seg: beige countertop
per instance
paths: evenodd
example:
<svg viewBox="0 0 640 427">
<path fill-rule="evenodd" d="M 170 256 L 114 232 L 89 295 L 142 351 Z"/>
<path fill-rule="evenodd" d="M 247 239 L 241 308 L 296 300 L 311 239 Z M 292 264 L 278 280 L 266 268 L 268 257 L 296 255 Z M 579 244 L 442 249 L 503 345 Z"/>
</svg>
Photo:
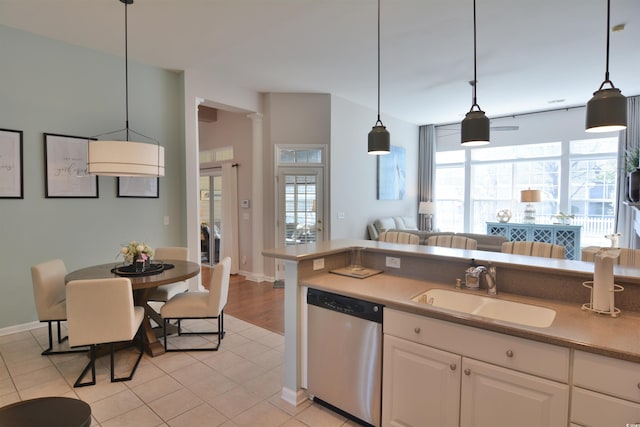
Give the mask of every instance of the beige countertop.
<svg viewBox="0 0 640 427">
<path fill-rule="evenodd" d="M 414 302 L 412 298 L 430 289 L 437 288 L 455 290 L 453 285 L 449 286 L 382 273 L 365 279 L 359 279 L 328 273 L 303 279 L 301 285 L 379 303 L 391 308 L 492 331 L 599 354 L 640 363 L 640 313 L 623 311 L 618 318 L 581 309 L 581 304 L 572 304 L 526 297 L 498 292 L 497 298 L 547 307 L 556 310 L 556 316 L 551 326 L 547 328 L 530 327 L 453 311 Z M 468 292 L 486 296 L 486 292 L 461 290 L 460 292 Z"/>
</svg>

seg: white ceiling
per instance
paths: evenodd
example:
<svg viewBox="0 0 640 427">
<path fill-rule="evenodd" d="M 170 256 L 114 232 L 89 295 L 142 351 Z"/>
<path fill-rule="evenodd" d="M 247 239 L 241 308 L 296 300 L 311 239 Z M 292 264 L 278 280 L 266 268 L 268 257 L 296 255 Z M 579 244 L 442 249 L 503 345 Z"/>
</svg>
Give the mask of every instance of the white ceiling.
<svg viewBox="0 0 640 427">
<path fill-rule="evenodd" d="M 377 106 L 377 0 L 136 0 L 129 8 L 129 59 L 173 70 L 198 69 L 209 70 L 212 76 L 231 85 L 261 92 L 297 92 L 330 93 L 376 110 Z M 478 102 L 489 117 L 583 105 L 604 80 L 606 35 L 606 0 L 477 0 Z M 471 88 L 468 82 L 473 79 L 472 0 L 382 0 L 381 35 L 381 111 L 386 114 L 417 124 L 458 122 L 471 107 Z M 124 57 L 124 5 L 118 0 L 0 0 L 0 24 Z M 624 31 L 611 33 L 610 78 L 627 96 L 640 94 L 640 0 L 611 0 L 611 25 L 626 23 Z"/>
</svg>

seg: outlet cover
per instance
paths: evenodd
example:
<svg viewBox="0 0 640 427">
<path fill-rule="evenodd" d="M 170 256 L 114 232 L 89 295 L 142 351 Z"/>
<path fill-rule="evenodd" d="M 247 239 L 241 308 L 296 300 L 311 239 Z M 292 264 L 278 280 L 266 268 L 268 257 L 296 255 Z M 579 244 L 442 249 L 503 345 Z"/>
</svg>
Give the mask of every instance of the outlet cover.
<svg viewBox="0 0 640 427">
<path fill-rule="evenodd" d="M 320 270 L 324 268 L 324 258 L 320 258 L 318 259 L 314 259 L 313 262 L 313 270 Z"/>
<path fill-rule="evenodd" d="M 386 265 L 387 267 L 396 268 L 401 268 L 401 259 L 397 257 L 386 257 Z"/>
</svg>

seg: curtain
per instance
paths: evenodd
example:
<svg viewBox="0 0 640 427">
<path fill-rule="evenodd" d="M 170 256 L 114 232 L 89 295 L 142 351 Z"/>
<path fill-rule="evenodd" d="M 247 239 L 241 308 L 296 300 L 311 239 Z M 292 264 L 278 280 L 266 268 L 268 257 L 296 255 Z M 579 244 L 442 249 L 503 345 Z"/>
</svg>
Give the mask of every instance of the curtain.
<svg viewBox="0 0 640 427">
<path fill-rule="evenodd" d="M 231 274 L 237 274 L 239 269 L 239 253 L 238 234 L 239 230 L 238 225 L 238 203 L 237 180 L 237 168 L 230 163 L 222 164 L 222 190 L 221 235 L 220 260 L 227 256 L 231 257 Z"/>
<path fill-rule="evenodd" d="M 435 154 L 436 150 L 435 143 L 435 125 L 424 125 L 419 127 L 419 151 L 418 174 L 418 202 L 423 202 L 434 201 L 435 173 Z M 433 226 L 433 219 L 431 219 L 431 226 Z"/>
<path fill-rule="evenodd" d="M 618 170 L 617 193 L 617 198 L 615 224 L 615 231 L 622 234 L 619 241 L 620 247 L 637 249 L 639 246 L 638 237 L 635 232 L 634 223 L 634 213 L 635 209 L 625 205 L 627 187 L 626 186 L 626 178 L 627 174 L 625 168 L 626 152 L 640 148 L 640 96 L 627 97 L 627 129 L 620 131 L 618 149 L 618 161 L 617 166 Z"/>
</svg>

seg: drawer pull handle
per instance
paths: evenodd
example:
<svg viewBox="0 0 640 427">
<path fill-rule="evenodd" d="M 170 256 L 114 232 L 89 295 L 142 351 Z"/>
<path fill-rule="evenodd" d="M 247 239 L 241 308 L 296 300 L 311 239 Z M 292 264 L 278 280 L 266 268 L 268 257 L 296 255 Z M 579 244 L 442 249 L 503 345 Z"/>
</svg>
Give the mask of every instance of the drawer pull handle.
<svg viewBox="0 0 640 427">
<path fill-rule="evenodd" d="M 506 352 L 506 356 L 510 358 L 512 358 L 514 356 L 514 352 L 511 350 L 507 350 Z"/>
<path fill-rule="evenodd" d="M 469 376 L 471 374 L 471 370 L 467 368 L 467 369 L 464 370 L 465 375 Z"/>
<path fill-rule="evenodd" d="M 455 363 L 451 363 L 450 365 L 450 369 L 453 371 L 455 371 L 457 369 L 457 365 Z"/>
<path fill-rule="evenodd" d="M 418 334 L 421 332 L 421 328 L 419 327 L 415 327 L 414 330 L 415 333 Z"/>
</svg>

